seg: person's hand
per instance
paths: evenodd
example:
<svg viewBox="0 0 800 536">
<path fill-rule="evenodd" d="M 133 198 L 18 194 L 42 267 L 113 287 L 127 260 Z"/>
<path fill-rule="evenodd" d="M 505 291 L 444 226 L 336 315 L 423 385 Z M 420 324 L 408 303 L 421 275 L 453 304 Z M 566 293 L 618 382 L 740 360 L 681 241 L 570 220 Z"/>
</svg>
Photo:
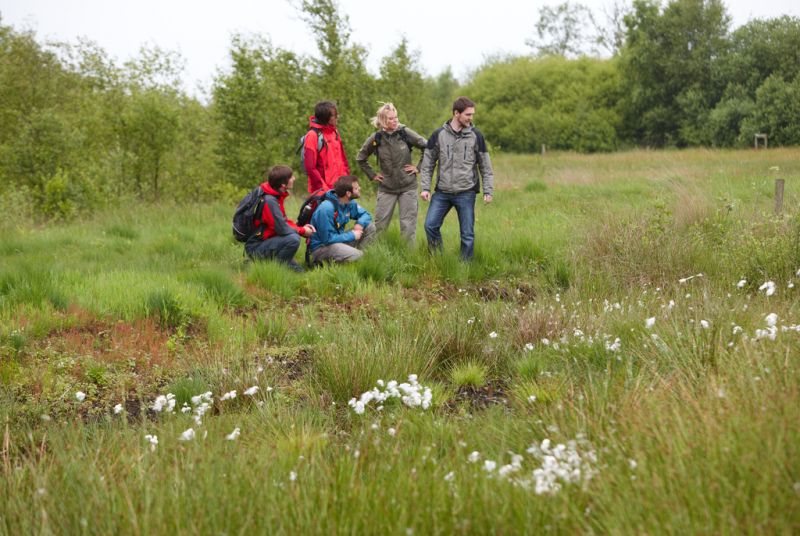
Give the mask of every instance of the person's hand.
<svg viewBox="0 0 800 536">
<path fill-rule="evenodd" d="M 420 193 L 420 197 L 426 202 L 430 200 L 431 195 L 429 191 L 423 191 Z"/>
<path fill-rule="evenodd" d="M 487 204 L 491 203 L 493 199 L 492 195 L 490 194 L 484 194 L 484 203 Z"/>
<path fill-rule="evenodd" d="M 406 164 L 403 169 L 406 173 L 411 174 L 415 174 L 420 173 L 418 169 L 415 165 L 411 164 Z"/>
<path fill-rule="evenodd" d="M 360 240 L 363 232 L 363 229 L 359 228 L 354 228 L 353 231 L 356 240 Z"/>
<path fill-rule="evenodd" d="M 373 178 L 373 180 L 377 182 L 382 183 L 384 179 L 384 177 L 382 173 L 377 173 Z"/>
<path fill-rule="evenodd" d="M 309 236 L 314 233 L 316 232 L 316 230 L 314 226 L 310 224 L 308 224 L 303 226 L 304 231 L 303 236 Z"/>
</svg>

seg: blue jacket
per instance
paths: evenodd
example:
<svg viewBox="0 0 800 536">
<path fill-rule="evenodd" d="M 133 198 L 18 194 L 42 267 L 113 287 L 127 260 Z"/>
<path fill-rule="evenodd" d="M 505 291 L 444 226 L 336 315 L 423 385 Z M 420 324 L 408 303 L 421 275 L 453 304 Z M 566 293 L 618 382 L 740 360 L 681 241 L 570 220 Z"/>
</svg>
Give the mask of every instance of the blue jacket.
<svg viewBox="0 0 800 536">
<path fill-rule="evenodd" d="M 325 195 L 324 201 L 321 202 L 314 212 L 310 223 L 316 228 L 316 232 L 311 235 L 310 246 L 312 251 L 319 247 L 336 243 L 346 243 L 355 241 L 355 234 L 351 231 L 345 231 L 346 224 L 352 219 L 365 228 L 371 223 L 372 219 L 370 214 L 354 200 L 344 205 L 340 204 L 338 199 L 333 190 L 329 190 Z"/>
</svg>

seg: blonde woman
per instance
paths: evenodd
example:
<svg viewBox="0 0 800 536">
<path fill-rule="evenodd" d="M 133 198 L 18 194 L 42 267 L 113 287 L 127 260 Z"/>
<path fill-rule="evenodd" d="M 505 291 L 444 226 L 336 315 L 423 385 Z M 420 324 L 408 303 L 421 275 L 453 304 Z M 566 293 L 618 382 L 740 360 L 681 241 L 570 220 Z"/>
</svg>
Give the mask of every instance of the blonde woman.
<svg viewBox="0 0 800 536">
<path fill-rule="evenodd" d="M 391 221 L 395 205 L 399 205 L 399 221 L 401 234 L 410 244 L 414 245 L 418 210 L 417 193 L 417 181 L 418 167 L 412 164 L 411 151 L 413 147 L 424 149 L 427 144 L 427 140 L 411 129 L 399 123 L 397 111 L 392 103 L 381 104 L 372 123 L 378 130 L 366 139 L 357 157 L 358 165 L 370 179 L 379 183 L 375 213 L 375 222 L 378 232 L 386 229 Z M 368 161 L 368 157 L 375 153 L 380 171 L 376 172 Z"/>
</svg>

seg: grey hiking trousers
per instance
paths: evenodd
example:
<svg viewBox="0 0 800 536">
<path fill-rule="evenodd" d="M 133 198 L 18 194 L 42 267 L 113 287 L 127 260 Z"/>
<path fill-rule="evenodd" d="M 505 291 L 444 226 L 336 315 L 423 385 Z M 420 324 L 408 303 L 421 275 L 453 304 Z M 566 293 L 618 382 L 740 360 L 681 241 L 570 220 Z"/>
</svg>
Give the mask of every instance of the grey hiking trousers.
<svg viewBox="0 0 800 536">
<path fill-rule="evenodd" d="M 377 194 L 376 206 L 374 218 L 376 226 L 378 231 L 383 231 L 390 225 L 395 205 L 399 205 L 399 222 L 401 235 L 407 240 L 410 245 L 415 244 L 415 238 L 418 210 L 417 191 L 414 189 L 398 194 L 387 193 L 379 190 Z"/>
<path fill-rule="evenodd" d="M 335 243 L 319 247 L 311 252 L 313 261 L 318 263 L 327 262 L 342 263 L 358 261 L 363 255 L 363 249 L 373 241 L 377 233 L 375 223 L 371 222 L 364 230 L 361 239 L 347 243 Z"/>
</svg>

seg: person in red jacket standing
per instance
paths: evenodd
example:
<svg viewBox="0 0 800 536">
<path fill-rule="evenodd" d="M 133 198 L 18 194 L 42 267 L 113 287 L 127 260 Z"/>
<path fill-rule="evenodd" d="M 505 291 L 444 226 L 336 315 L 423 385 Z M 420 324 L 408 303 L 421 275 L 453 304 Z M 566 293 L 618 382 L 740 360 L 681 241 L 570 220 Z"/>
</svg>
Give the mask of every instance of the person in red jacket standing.
<svg viewBox="0 0 800 536">
<path fill-rule="evenodd" d="M 337 129 L 338 117 L 338 111 L 336 105 L 329 101 L 321 101 L 316 104 L 314 113 L 309 122 L 309 131 L 305 137 L 303 149 L 303 156 L 305 171 L 308 177 L 308 190 L 310 194 L 320 190 L 326 191 L 332 189 L 334 183 L 339 177 L 351 174 L 341 137 Z M 321 135 L 323 141 L 320 146 L 319 139 Z"/>
<path fill-rule="evenodd" d="M 249 257 L 255 260 L 262 259 L 273 259 L 288 265 L 290 269 L 299 272 L 305 271 L 293 258 L 299 248 L 300 242 L 300 237 L 308 237 L 316 231 L 313 225 L 299 226 L 285 216 L 284 201 L 288 196 L 295 180 L 292 169 L 284 165 L 276 165 L 269 170 L 266 181 L 260 185 L 264 193 L 264 203 L 263 210 L 259 218 L 255 221 L 257 232 L 249 238 L 245 245 L 245 250 Z"/>
</svg>

